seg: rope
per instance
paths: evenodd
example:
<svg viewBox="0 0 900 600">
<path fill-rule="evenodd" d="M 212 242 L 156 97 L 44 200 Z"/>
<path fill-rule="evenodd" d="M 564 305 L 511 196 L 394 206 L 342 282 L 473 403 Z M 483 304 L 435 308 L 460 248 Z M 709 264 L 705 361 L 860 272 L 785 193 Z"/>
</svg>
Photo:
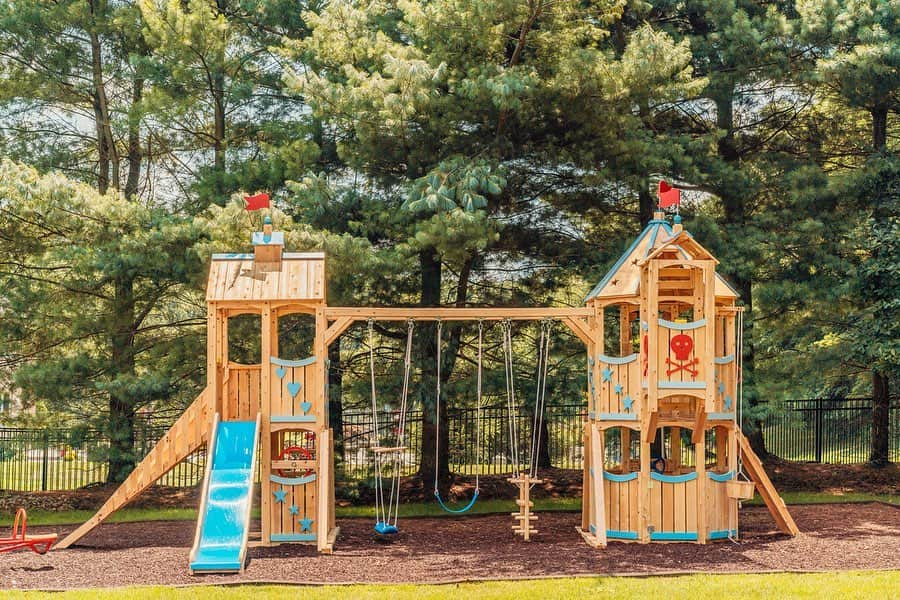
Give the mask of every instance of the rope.
<svg viewBox="0 0 900 600">
<path fill-rule="evenodd" d="M 481 427 L 482 391 L 483 341 L 483 322 L 479 319 L 478 326 L 478 349 L 476 387 L 476 443 L 475 447 L 476 463 L 475 486 L 474 494 L 467 505 L 458 509 L 453 509 L 446 505 L 440 495 L 438 484 L 440 428 L 441 372 L 441 342 L 442 324 L 438 320 L 437 336 L 437 378 L 436 391 L 437 395 L 435 404 L 436 408 L 436 431 L 435 464 L 434 495 L 442 509 L 449 513 L 458 514 L 465 513 L 473 507 L 480 494 Z"/>
<path fill-rule="evenodd" d="M 546 385 L 549 360 L 550 334 L 552 327 L 552 322 L 548 320 L 543 320 L 540 325 L 540 335 L 538 349 L 537 377 L 534 414 L 533 419 L 532 444 L 530 456 L 530 478 L 535 479 L 537 475 L 540 443 L 543 426 L 546 401 Z"/>
<path fill-rule="evenodd" d="M 507 318 L 501 325 L 505 372 L 506 380 L 508 423 L 508 430 L 511 448 L 511 460 L 517 471 L 520 467 L 519 452 L 519 443 L 517 421 L 518 415 L 514 381 L 515 375 L 512 354 L 511 321 Z"/>
<path fill-rule="evenodd" d="M 382 453 L 375 452 L 375 499 L 376 525 L 381 524 L 396 527 L 399 514 L 400 484 L 400 473 L 403 460 L 399 450 L 395 450 L 391 459 L 387 461 L 382 457 Z M 404 361 L 404 370 L 399 412 L 399 418 L 395 443 L 396 448 L 404 447 L 406 440 L 406 429 L 408 406 L 408 397 L 414 324 L 412 320 L 407 321 L 407 337 Z M 369 353 L 373 425 L 372 447 L 378 447 L 378 417 L 374 357 L 374 319 L 368 319 L 368 331 Z M 386 464 L 391 464 L 392 468 L 390 492 L 386 503 L 383 485 L 383 469 Z"/>
</svg>

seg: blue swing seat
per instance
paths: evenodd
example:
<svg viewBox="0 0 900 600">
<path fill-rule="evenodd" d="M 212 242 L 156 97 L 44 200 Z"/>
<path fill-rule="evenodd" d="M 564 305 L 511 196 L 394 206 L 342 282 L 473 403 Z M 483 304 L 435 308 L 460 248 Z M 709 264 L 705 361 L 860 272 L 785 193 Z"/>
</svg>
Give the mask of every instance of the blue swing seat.
<svg viewBox="0 0 900 600">
<path fill-rule="evenodd" d="M 464 513 L 470 510 L 476 502 L 480 494 L 480 490 L 476 489 L 472 497 L 467 505 L 459 509 L 453 509 L 447 506 L 442 499 L 438 490 L 434 489 L 434 494 L 441 508 L 446 512 L 456 514 Z"/>
<path fill-rule="evenodd" d="M 394 525 L 381 521 L 377 521 L 373 529 L 378 533 L 382 535 L 391 535 L 398 534 L 399 532 L 398 528 Z"/>
</svg>

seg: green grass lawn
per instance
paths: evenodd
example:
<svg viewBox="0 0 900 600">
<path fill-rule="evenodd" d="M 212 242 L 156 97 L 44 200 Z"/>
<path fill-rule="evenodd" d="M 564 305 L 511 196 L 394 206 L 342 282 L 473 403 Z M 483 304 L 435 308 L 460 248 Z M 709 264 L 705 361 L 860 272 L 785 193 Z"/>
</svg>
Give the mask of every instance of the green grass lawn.
<svg viewBox="0 0 900 600">
<path fill-rule="evenodd" d="M 784 492 L 782 496 L 787 504 L 816 504 L 865 502 L 878 501 L 900 505 L 900 497 L 894 495 L 861 493 L 831 494 L 816 492 Z M 189 508 L 125 508 L 113 514 L 106 522 L 129 522 L 167 520 L 196 520 L 197 510 Z M 35 510 L 28 513 L 28 520 L 30 525 L 57 525 L 82 523 L 93 515 L 93 511 L 84 510 L 52 512 Z M 454 516 L 446 514 L 435 502 L 400 504 L 400 516 L 404 518 Z M 579 511 L 581 507 L 581 498 L 535 499 L 535 510 L 539 512 L 556 511 Z M 491 514 L 512 512 L 517 509 L 513 500 L 484 499 L 479 500 L 468 514 Z M 337 506 L 336 511 L 337 518 L 372 517 L 374 509 L 370 506 Z M 0 515 L 0 526 L 12 524 L 13 514 Z M 764 504 L 758 496 L 745 504 L 759 506 Z M 258 505 L 254 510 L 254 516 L 259 517 Z"/>
<path fill-rule="evenodd" d="M 785 598 L 797 599 L 844 598 L 894 598 L 900 596 L 900 571 L 883 571 L 879 572 L 850 572 L 799 574 L 703 575 L 640 578 L 620 577 L 596 577 L 484 582 L 443 585 L 366 585 L 310 587 L 290 586 L 230 586 L 218 587 L 202 586 L 182 588 L 164 587 L 141 587 L 101 590 L 72 591 L 54 594 L 53 598 L 61 600 L 126 599 L 203 599 L 214 595 L 220 600 L 242 599 L 247 597 L 270 598 L 295 598 L 331 600 L 349 599 L 358 600 L 389 598 L 399 600 L 450 598 L 478 598 L 482 600 L 513 598 L 520 600 L 555 598 L 631 598 L 662 597 L 667 599 L 726 598 L 756 599 Z M 6 598 L 44 598 L 45 592 L 3 592 Z"/>
</svg>

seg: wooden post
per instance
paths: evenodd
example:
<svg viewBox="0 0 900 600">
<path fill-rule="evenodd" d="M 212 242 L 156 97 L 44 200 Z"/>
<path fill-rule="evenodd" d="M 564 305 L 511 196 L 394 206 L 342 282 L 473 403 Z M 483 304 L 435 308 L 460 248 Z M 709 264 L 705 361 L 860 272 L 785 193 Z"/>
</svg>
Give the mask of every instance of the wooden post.
<svg viewBox="0 0 900 600">
<path fill-rule="evenodd" d="M 593 472 L 592 483 L 593 511 L 592 520 L 595 527 L 595 537 L 598 544 L 604 547 L 607 543 L 607 517 L 605 509 L 605 493 L 603 481 L 604 463 L 604 454 L 603 433 L 597 424 L 591 424 L 592 447 L 591 454 L 591 468 Z"/>
<path fill-rule="evenodd" d="M 266 545 L 271 543 L 271 532 L 273 497 L 272 485 L 270 480 L 272 457 L 273 452 L 271 430 L 271 374 L 272 370 L 271 357 L 277 356 L 277 318 L 273 314 L 270 302 L 265 302 L 262 307 L 260 322 L 261 332 L 260 383 L 260 410 L 261 414 L 260 427 L 261 459 L 259 469 L 260 476 L 261 510 L 261 543 Z"/>
<path fill-rule="evenodd" d="M 582 511 L 582 524 L 581 528 L 583 532 L 589 532 L 590 524 L 590 516 L 592 513 L 592 508 L 593 496 L 591 492 L 592 487 L 592 483 L 590 475 L 591 459 L 591 432 L 592 423 L 589 419 L 584 425 L 583 434 L 583 488 Z"/>
<path fill-rule="evenodd" d="M 698 542 L 706 545 L 708 537 L 708 516 L 706 512 L 706 497 L 707 481 L 705 465 L 705 436 L 701 433 L 699 441 L 695 441 L 695 460 L 697 476 L 697 508 Z"/>
<path fill-rule="evenodd" d="M 676 426 L 670 427 L 670 468 L 671 472 L 677 474 L 681 466 L 681 454 L 682 450 L 681 441 L 681 428 Z"/>
<path fill-rule="evenodd" d="M 650 443 L 644 440 L 644 436 L 641 436 L 640 451 L 640 472 L 639 479 L 640 485 L 638 495 L 639 513 L 639 541 L 647 544 L 650 540 L 650 535 L 649 528 L 651 524 L 651 490 L 654 483 L 650 476 Z"/>
</svg>

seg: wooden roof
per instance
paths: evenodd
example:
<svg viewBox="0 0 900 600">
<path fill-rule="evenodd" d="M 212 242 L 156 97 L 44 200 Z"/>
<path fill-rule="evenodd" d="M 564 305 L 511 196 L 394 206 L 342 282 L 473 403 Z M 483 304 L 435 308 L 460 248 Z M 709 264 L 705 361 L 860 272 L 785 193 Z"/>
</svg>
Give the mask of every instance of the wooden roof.
<svg viewBox="0 0 900 600">
<path fill-rule="evenodd" d="M 206 295 L 207 302 L 235 301 L 288 301 L 292 300 L 305 301 L 314 300 L 325 301 L 325 285 L 324 252 L 307 252 L 305 253 L 283 253 L 280 271 L 272 270 L 270 265 L 254 265 L 253 254 L 216 254 L 212 257 Z"/>
<path fill-rule="evenodd" d="M 635 297 L 639 295 L 641 264 L 650 257 L 661 253 L 663 248 L 674 248 L 687 259 L 714 259 L 710 253 L 697 242 L 687 232 L 683 231 L 676 235 L 668 222 L 663 219 L 653 219 L 584 300 Z M 733 300 L 739 297 L 734 290 L 720 274 L 716 272 L 715 295 L 717 299 Z"/>
</svg>

